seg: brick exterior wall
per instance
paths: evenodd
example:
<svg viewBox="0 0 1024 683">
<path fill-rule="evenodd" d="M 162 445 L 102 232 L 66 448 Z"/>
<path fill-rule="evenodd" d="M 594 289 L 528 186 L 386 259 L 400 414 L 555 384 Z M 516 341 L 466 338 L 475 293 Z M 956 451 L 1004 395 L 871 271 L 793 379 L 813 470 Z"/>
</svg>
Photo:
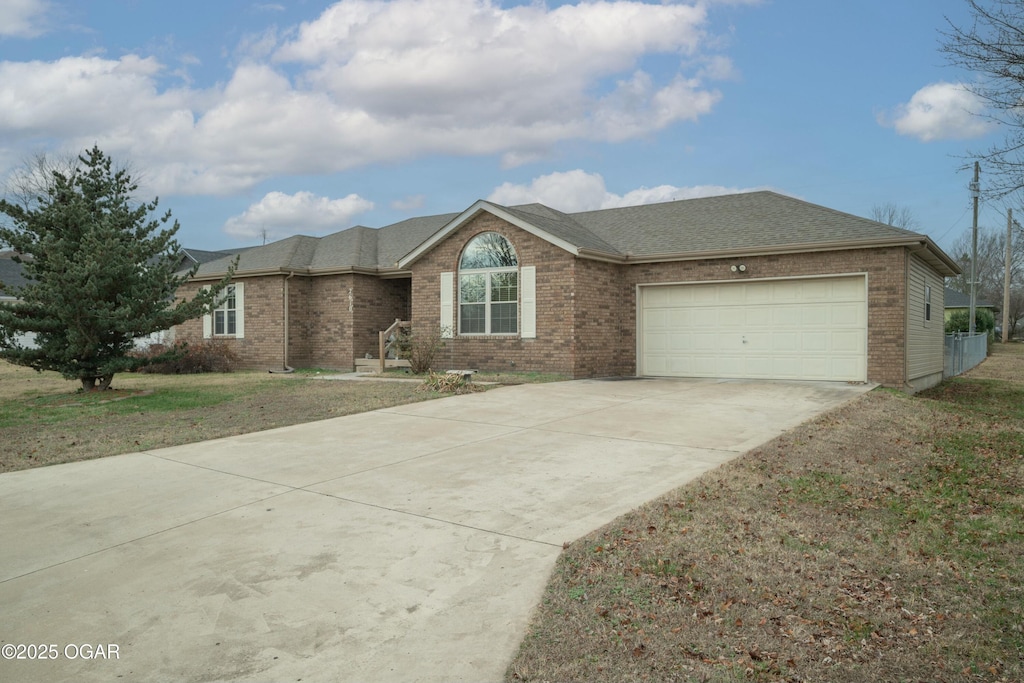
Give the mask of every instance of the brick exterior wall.
<svg viewBox="0 0 1024 683">
<path fill-rule="evenodd" d="M 352 312 L 351 326 L 353 337 L 353 352 L 351 358 L 363 357 L 369 352 L 374 358 L 378 357 L 378 333 L 388 328 L 396 319 L 411 320 L 411 282 L 409 278 L 397 279 L 381 279 L 374 276 L 360 275 L 353 275 Z"/>
<path fill-rule="evenodd" d="M 515 249 L 520 267 L 536 266 L 537 301 L 536 339 L 522 339 L 517 335 L 456 337 L 448 340 L 438 356 L 438 368 L 472 368 L 482 370 L 544 372 L 575 376 L 575 305 L 574 278 L 575 256 L 494 216 L 484 213 L 462 226 L 413 264 L 412 293 L 413 326 L 415 330 L 438 330 L 440 325 L 440 273 L 446 272 L 458 273 L 458 264 L 463 248 L 475 235 L 492 231 L 503 235 Z M 456 325 L 458 320 L 458 300 L 454 303 Z"/>
<path fill-rule="evenodd" d="M 536 266 L 537 302 L 536 339 L 523 339 L 518 336 L 459 336 L 446 340 L 435 367 L 546 372 L 576 377 L 633 376 L 637 366 L 637 285 L 861 273 L 868 273 L 868 379 L 890 387 L 906 388 L 906 318 L 908 251 L 901 247 L 753 257 L 624 265 L 581 259 L 486 212 L 461 227 L 412 264 L 412 279 L 387 279 L 355 274 L 296 277 L 289 279 L 289 365 L 351 370 L 355 358 L 377 353 L 377 334 L 397 318 L 411 319 L 416 332 L 438 330 L 440 323 L 440 273 L 458 273 L 458 262 L 465 245 L 477 234 L 492 231 L 503 235 L 515 248 L 520 266 Z M 243 360 L 244 367 L 255 369 L 279 368 L 284 361 L 283 320 L 284 275 L 245 278 L 245 339 L 225 338 Z M 202 322 L 199 318 L 179 326 L 175 332 L 179 341 L 202 342 Z M 192 282 L 181 289 L 188 296 L 200 286 Z M 747 272 L 732 273 L 729 266 L 744 263 Z"/>
<path fill-rule="evenodd" d="M 576 349 L 573 372 L 574 377 L 626 376 L 635 374 L 635 287 L 628 282 L 629 267 L 582 259 L 575 259 L 575 287 L 577 310 L 575 323 Z"/>
<path fill-rule="evenodd" d="M 739 259 L 715 259 L 628 265 L 618 265 L 578 258 L 494 216 L 483 214 L 459 229 L 413 265 L 413 324 L 419 329 L 430 329 L 439 324 L 440 306 L 439 280 L 441 271 L 457 272 L 458 259 L 464 246 L 479 232 L 494 231 L 506 237 L 515 247 L 521 266 L 537 266 L 537 338 L 532 340 L 513 337 L 458 337 L 448 341 L 440 359 L 445 366 L 497 370 L 511 369 L 563 373 L 574 377 L 625 376 L 636 374 L 637 322 L 636 287 L 644 284 L 700 282 L 855 273 L 868 274 L 868 380 L 903 389 L 906 379 L 906 357 L 905 318 L 907 250 L 903 247 L 765 256 Z M 743 262 L 748 267 L 744 273 L 731 273 L 730 266 Z"/>
<path fill-rule="evenodd" d="M 868 286 L 868 379 L 890 387 L 903 388 L 906 380 L 906 357 L 905 319 L 907 250 L 902 247 L 827 252 L 648 264 L 638 264 L 627 268 L 626 276 L 630 289 L 630 299 L 623 303 L 624 313 L 630 317 L 622 327 L 631 336 L 621 348 L 635 359 L 636 339 L 636 314 L 635 285 L 657 283 L 718 281 L 867 272 Z M 748 267 L 744 273 L 731 273 L 730 266 L 742 263 Z"/>
<path fill-rule="evenodd" d="M 340 274 L 313 277 L 295 276 L 287 280 L 289 324 L 288 366 L 299 368 L 318 367 L 340 370 L 352 370 L 355 358 L 368 353 L 377 354 L 377 332 L 386 328 L 398 317 L 408 320 L 410 305 L 409 279 L 381 279 L 374 276 L 355 274 Z M 221 337 L 239 356 L 241 369 L 280 369 L 285 364 L 283 339 L 285 275 L 238 279 L 245 284 L 244 296 L 245 338 Z M 193 343 L 203 342 L 203 325 L 200 317 L 175 328 L 176 339 Z M 190 283 L 181 288 L 180 295 L 192 297 L 202 284 Z"/>
<path fill-rule="evenodd" d="M 283 365 L 283 327 L 281 323 L 283 314 L 284 276 L 266 276 L 240 279 L 244 284 L 245 337 L 241 339 L 230 337 L 217 337 L 230 347 L 238 356 L 240 369 L 280 369 Z M 175 328 L 175 340 L 194 344 L 204 342 L 202 317 L 185 322 Z M 179 294 L 191 298 L 204 283 L 187 283 L 180 288 Z"/>
</svg>

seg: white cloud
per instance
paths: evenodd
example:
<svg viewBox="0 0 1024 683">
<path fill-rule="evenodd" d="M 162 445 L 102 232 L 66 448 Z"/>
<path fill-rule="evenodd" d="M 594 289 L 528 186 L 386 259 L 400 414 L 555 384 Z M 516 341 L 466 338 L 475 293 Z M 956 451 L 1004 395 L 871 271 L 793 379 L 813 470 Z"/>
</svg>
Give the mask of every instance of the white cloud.
<svg viewBox="0 0 1024 683">
<path fill-rule="evenodd" d="M 884 114 L 879 117 L 879 124 L 892 127 L 901 135 L 916 137 L 925 142 L 938 140 L 967 139 L 983 136 L 991 130 L 992 124 L 981 116 L 985 108 L 980 99 L 961 85 L 947 82 L 940 82 L 925 86 L 916 92 L 908 103 L 898 106 L 892 115 Z"/>
<path fill-rule="evenodd" d="M 50 4 L 45 0 L 4 0 L 0 5 L 0 36 L 11 36 L 32 37 L 44 32 L 41 24 Z"/>
<path fill-rule="evenodd" d="M 276 175 L 327 173 L 438 154 L 501 156 L 505 166 L 546 157 L 557 143 L 570 140 L 622 142 L 709 114 L 722 96 L 704 80 L 732 74 L 728 59 L 720 58 L 707 34 L 706 2 L 667 4 L 616 0 L 549 7 L 540 2 L 506 8 L 491 0 L 342 0 L 293 30 L 269 29 L 241 40 L 234 57 L 240 60 L 227 82 L 202 91 L 178 80 L 176 89 L 163 86 L 170 74 L 158 60 L 131 54 L 120 58 L 68 57 L 49 62 L 0 62 L 0 137 L 30 149 L 59 140 L 64 150 L 76 151 L 95 143 L 112 155 L 126 157 L 147 172 L 147 184 L 158 194 L 226 194 L 243 190 Z M 644 59 L 653 55 L 678 56 L 679 69 L 657 77 L 642 68 Z"/>
<path fill-rule="evenodd" d="M 317 196 L 309 192 L 300 191 L 292 195 L 274 191 L 267 194 L 258 202 L 250 206 L 241 214 L 228 219 L 223 229 L 226 233 L 238 238 L 249 239 L 266 237 L 267 241 L 280 239 L 294 234 L 321 234 L 337 231 L 351 226 L 354 217 L 373 208 L 374 203 L 353 193 L 339 200 Z"/>
<path fill-rule="evenodd" d="M 567 213 L 656 203 L 669 201 L 747 192 L 766 188 L 732 188 L 715 185 L 706 185 L 686 187 L 663 185 L 651 188 L 642 187 L 620 195 L 609 192 L 601 175 L 578 169 L 566 172 L 558 172 L 534 178 L 529 185 L 504 183 L 492 192 L 488 200 L 508 206 L 538 202 Z"/>
<path fill-rule="evenodd" d="M 161 117 L 178 108 L 189 106 L 181 91 L 156 92 L 152 79 L 163 69 L 155 59 L 129 55 L 117 60 L 94 57 L 70 57 L 51 62 L 0 62 L 0 131 L 22 135 L 46 137 L 61 137 L 88 136 L 98 133 L 115 134 L 128 128 L 137 129 L 161 124 L 148 119 L 154 115 Z"/>
</svg>

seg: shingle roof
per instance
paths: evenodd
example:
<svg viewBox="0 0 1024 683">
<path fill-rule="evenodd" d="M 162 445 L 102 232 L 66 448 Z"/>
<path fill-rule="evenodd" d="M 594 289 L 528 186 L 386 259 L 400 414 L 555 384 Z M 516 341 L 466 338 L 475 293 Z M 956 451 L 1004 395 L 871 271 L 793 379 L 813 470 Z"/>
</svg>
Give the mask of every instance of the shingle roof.
<svg viewBox="0 0 1024 683">
<path fill-rule="evenodd" d="M 318 238 L 297 236 L 243 252 L 237 271 L 241 274 L 274 271 L 318 272 L 349 269 L 389 271 L 407 267 L 446 235 L 482 211 L 492 211 L 577 254 L 625 262 L 651 260 L 772 251 L 827 249 L 890 243 L 920 242 L 927 247 L 926 258 L 943 273 L 957 274 L 956 265 L 927 238 L 919 234 L 768 191 L 755 192 L 567 214 L 538 203 L 508 207 L 481 200 L 462 213 L 413 218 L 378 229 L 359 226 Z M 211 277 L 224 273 L 231 259 L 223 259 L 202 265 L 197 275 Z"/>
<path fill-rule="evenodd" d="M 970 308 L 970 295 L 946 287 L 944 291 L 944 308 Z M 995 308 L 994 304 L 976 301 L 975 308 Z"/>
<path fill-rule="evenodd" d="M 245 249 L 230 251 L 226 250 L 220 251 L 212 251 L 187 248 L 182 248 L 179 253 L 183 258 L 189 261 L 193 264 L 201 264 L 221 259 L 239 253 Z"/>
<path fill-rule="evenodd" d="M 299 235 L 262 246 L 251 248 L 241 253 L 236 272 L 240 274 L 253 274 L 269 272 L 322 272 L 334 270 L 359 269 L 371 271 L 393 269 L 399 259 L 459 214 L 443 214 L 434 216 L 412 218 L 379 229 L 357 226 L 321 237 Z M 234 257 L 228 257 L 200 265 L 197 277 L 214 277 L 224 274 Z"/>
<path fill-rule="evenodd" d="M 686 252 L 698 253 L 849 241 L 857 241 L 917 236 L 912 232 L 767 191 L 754 192 L 586 212 L 574 215 L 577 221 L 613 245 L 618 253 L 637 257 Z"/>
</svg>

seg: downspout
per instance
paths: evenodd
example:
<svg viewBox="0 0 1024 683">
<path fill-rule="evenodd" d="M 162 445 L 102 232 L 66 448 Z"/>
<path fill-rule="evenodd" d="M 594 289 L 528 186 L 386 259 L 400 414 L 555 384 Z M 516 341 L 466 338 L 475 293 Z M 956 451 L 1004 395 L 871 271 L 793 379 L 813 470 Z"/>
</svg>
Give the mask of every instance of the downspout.
<svg viewBox="0 0 1024 683">
<path fill-rule="evenodd" d="M 295 275 L 294 271 L 288 273 L 283 282 L 283 370 L 271 370 L 270 373 L 293 373 L 295 368 L 288 366 L 289 356 L 289 280 Z"/>
</svg>

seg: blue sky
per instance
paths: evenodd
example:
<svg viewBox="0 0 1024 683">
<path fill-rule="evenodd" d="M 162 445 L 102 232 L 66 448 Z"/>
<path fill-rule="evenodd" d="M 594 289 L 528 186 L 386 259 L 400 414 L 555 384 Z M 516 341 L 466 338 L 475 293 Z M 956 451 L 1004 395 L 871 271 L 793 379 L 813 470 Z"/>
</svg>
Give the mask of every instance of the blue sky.
<svg viewBox="0 0 1024 683">
<path fill-rule="evenodd" d="M 974 77 L 949 67 L 939 49 L 946 18 L 962 25 L 968 18 L 964 0 L 689 0 L 682 2 L 519 3 L 478 0 L 294 1 L 4 0 L 0 3 L 0 180 L 40 152 L 58 156 L 97 145 L 138 174 L 144 199 L 157 196 L 181 223 L 180 243 L 205 250 L 250 245 L 295 234 L 322 235 L 357 224 L 378 227 L 413 216 L 460 211 L 482 197 L 506 204 L 540 201 L 567 212 L 756 189 L 770 189 L 861 216 L 887 201 L 911 210 L 920 230 L 948 249 L 972 224 L 965 155 L 997 142 L 1000 132 L 972 114 L 981 108 L 959 84 Z M 1003 205 L 985 203 L 980 224 L 995 230 L 1005 222 Z"/>
</svg>

